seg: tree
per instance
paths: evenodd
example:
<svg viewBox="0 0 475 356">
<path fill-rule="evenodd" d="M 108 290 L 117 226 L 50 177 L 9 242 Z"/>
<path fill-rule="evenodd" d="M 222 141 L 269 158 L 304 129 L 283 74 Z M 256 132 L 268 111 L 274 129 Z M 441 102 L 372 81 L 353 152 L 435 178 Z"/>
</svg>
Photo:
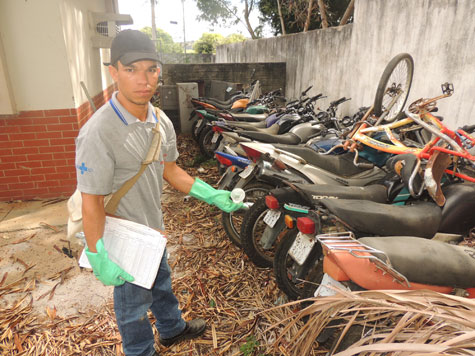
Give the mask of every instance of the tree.
<svg viewBox="0 0 475 356">
<path fill-rule="evenodd" d="M 262 30 L 262 26 L 253 27 L 250 22 L 250 16 L 254 8 L 258 5 L 259 1 L 257 0 L 241 0 L 242 5 L 241 9 L 232 4 L 237 2 L 236 1 L 226 0 L 196 0 L 197 6 L 200 13 L 197 18 L 201 20 L 207 21 L 214 25 L 219 23 L 226 24 L 230 20 L 236 24 L 240 23 L 244 25 L 251 36 L 254 39 L 258 38 L 261 34 Z"/>
<path fill-rule="evenodd" d="M 242 42 L 246 40 L 246 37 L 241 34 L 232 34 L 227 36 L 218 44 L 229 44 L 238 42 Z"/>
<path fill-rule="evenodd" d="M 159 53 L 183 53 L 183 48 L 181 44 L 174 42 L 172 36 L 165 31 L 161 29 L 157 29 L 156 34 L 156 48 Z M 152 28 L 147 26 L 141 29 L 141 31 L 148 35 L 152 39 Z"/>
<path fill-rule="evenodd" d="M 351 0 L 278 0 L 259 0 L 260 17 L 260 21 L 269 23 L 273 29 L 275 35 L 287 33 L 294 33 L 321 28 L 325 22 L 329 26 L 338 26 Z M 279 4 L 281 9 L 281 16 L 279 16 Z M 348 22 L 351 22 L 351 17 L 348 17 Z M 322 22 L 322 17 L 327 20 Z M 283 23 L 285 28 L 283 29 Z"/>
<path fill-rule="evenodd" d="M 193 50 L 197 53 L 201 53 L 208 54 L 215 53 L 217 45 L 221 44 L 220 43 L 224 38 L 221 34 L 204 33 L 199 40 L 196 41 L 193 46 Z"/>
</svg>

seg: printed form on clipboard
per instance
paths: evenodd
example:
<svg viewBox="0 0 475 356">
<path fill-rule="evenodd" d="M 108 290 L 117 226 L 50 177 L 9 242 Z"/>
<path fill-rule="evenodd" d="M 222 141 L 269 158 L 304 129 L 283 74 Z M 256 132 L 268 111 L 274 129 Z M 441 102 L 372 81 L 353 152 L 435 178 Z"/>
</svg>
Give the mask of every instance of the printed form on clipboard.
<svg viewBox="0 0 475 356">
<path fill-rule="evenodd" d="M 151 288 L 155 280 L 166 245 L 167 240 L 161 233 L 151 228 L 141 224 L 117 218 L 107 216 L 105 226 L 103 240 L 105 248 L 111 260 L 116 263 L 135 278 L 133 284 L 149 289 Z M 79 267 L 92 268 L 84 251 L 84 249 L 79 260 Z"/>
</svg>

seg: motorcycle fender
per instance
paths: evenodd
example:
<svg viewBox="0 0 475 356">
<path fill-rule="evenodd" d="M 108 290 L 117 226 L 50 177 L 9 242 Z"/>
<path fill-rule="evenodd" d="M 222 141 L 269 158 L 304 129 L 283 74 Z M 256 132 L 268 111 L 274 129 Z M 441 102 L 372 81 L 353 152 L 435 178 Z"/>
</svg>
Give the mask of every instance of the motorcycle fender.
<svg viewBox="0 0 475 356">
<path fill-rule="evenodd" d="M 235 166 L 228 166 L 225 172 L 218 183 L 218 189 L 223 190 L 232 190 L 236 184 L 238 180 L 239 176 L 239 173 L 243 170 Z"/>
<path fill-rule="evenodd" d="M 259 170 L 258 165 L 255 165 L 253 171 L 245 178 L 239 177 L 239 175 L 238 174 L 239 179 L 234 187 L 235 188 L 242 188 L 247 185 L 250 181 L 254 180 L 257 174 L 258 170 Z"/>
<path fill-rule="evenodd" d="M 334 288 L 350 291 L 350 289 L 338 281 L 334 279 L 329 275 L 325 273 L 319 286 L 316 290 L 314 294 L 314 297 L 321 297 L 332 296 L 336 294 L 336 292 Z"/>
</svg>

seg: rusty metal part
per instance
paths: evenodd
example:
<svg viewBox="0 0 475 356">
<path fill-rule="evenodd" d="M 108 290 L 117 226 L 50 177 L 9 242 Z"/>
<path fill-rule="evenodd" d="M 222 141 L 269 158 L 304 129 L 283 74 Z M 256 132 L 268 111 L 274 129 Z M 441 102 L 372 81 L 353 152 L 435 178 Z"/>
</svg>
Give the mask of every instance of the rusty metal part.
<svg viewBox="0 0 475 356">
<path fill-rule="evenodd" d="M 428 161 L 424 174 L 424 180 L 427 190 L 431 196 L 438 206 L 443 206 L 446 200 L 441 189 L 441 180 L 445 170 L 451 163 L 452 159 L 450 155 L 446 153 L 439 151 L 435 151 Z"/>
</svg>

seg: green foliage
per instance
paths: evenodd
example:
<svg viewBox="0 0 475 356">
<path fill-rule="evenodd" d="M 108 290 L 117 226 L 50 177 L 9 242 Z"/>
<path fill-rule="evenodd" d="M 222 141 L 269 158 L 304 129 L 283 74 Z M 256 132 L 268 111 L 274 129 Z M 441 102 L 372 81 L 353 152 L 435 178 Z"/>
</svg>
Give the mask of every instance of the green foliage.
<svg viewBox="0 0 475 356">
<path fill-rule="evenodd" d="M 223 39 L 220 44 L 229 44 L 238 42 L 242 42 L 246 40 L 246 37 L 241 34 L 231 34 Z"/>
<path fill-rule="evenodd" d="M 183 53 L 183 48 L 182 44 L 174 42 L 172 36 L 165 31 L 161 29 L 157 29 L 156 32 L 157 43 L 156 44 L 157 52 L 162 53 Z M 152 27 L 145 27 L 140 30 L 148 35 L 152 39 Z"/>
<path fill-rule="evenodd" d="M 204 33 L 199 40 L 198 40 L 194 43 L 193 48 L 194 49 L 196 53 L 215 53 L 216 49 L 216 46 L 220 44 L 224 37 L 222 35 L 218 34 L 208 33 Z"/>
<path fill-rule="evenodd" d="M 245 343 L 240 346 L 240 350 L 243 354 L 245 356 L 249 356 L 253 354 L 258 346 L 259 346 L 259 342 L 256 339 L 254 335 L 252 335 L 246 338 L 246 343 Z"/>
<path fill-rule="evenodd" d="M 197 19 L 209 22 L 214 25 L 220 23 L 225 24 L 231 19 L 237 23 L 238 22 L 235 18 L 235 14 L 237 13 L 237 8 L 233 6 L 231 0 L 196 0 L 198 10 L 201 12 Z"/>
<path fill-rule="evenodd" d="M 207 54 L 216 52 L 216 47 L 219 45 L 245 41 L 247 39 L 243 35 L 239 34 L 232 34 L 226 37 L 219 34 L 208 33 L 204 33 L 200 39 L 195 42 L 193 46 L 193 50 L 197 53 L 203 53 Z"/>
</svg>

